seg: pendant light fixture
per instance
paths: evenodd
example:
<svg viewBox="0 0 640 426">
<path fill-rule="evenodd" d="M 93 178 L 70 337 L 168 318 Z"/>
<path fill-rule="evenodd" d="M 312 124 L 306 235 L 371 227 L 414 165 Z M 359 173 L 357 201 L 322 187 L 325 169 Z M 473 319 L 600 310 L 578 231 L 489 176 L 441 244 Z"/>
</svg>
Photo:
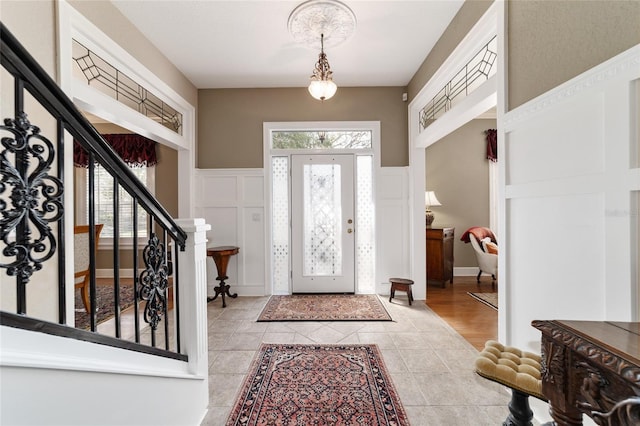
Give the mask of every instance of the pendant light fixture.
<svg viewBox="0 0 640 426">
<path fill-rule="evenodd" d="M 331 69 L 324 50 L 325 44 L 330 47 L 335 47 L 349 38 L 355 30 L 356 20 L 354 13 L 344 4 L 336 0 L 309 0 L 299 5 L 293 10 L 288 19 L 288 28 L 294 39 L 298 42 L 314 48 L 318 48 L 318 41 L 320 41 L 320 54 L 314 69 L 308 89 L 310 94 L 316 99 L 323 101 L 331 98 L 337 92 L 337 86 L 333 79 Z"/>
<path fill-rule="evenodd" d="M 332 97 L 337 92 L 337 86 L 332 79 L 332 72 L 326 55 L 324 52 L 324 34 L 321 34 L 321 52 L 318 61 L 315 66 L 308 89 L 310 94 L 316 99 L 323 101 Z"/>
</svg>

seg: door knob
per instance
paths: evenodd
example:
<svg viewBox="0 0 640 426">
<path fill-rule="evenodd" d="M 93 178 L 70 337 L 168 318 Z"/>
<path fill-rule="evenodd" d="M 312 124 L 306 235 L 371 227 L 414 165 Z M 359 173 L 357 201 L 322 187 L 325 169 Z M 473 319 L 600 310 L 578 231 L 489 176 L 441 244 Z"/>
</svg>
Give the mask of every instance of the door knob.
<svg viewBox="0 0 640 426">
<path fill-rule="evenodd" d="M 353 222 L 353 220 L 352 219 L 348 219 L 347 223 L 348 221 L 348 224 L 352 224 Z"/>
<path fill-rule="evenodd" d="M 352 233 L 354 231 L 350 228 L 348 228 L 347 231 L 348 233 Z"/>
</svg>

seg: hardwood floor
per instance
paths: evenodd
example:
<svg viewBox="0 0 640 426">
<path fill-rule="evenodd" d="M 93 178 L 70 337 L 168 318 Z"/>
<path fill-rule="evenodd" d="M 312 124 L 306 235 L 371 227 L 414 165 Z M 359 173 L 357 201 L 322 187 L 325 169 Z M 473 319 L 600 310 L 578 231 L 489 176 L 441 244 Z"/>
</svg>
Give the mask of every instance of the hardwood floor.
<svg viewBox="0 0 640 426">
<path fill-rule="evenodd" d="M 476 277 L 455 276 L 452 284 L 448 284 L 445 288 L 433 286 L 428 286 L 426 304 L 430 308 L 442 318 L 477 349 L 481 350 L 487 340 L 493 339 L 497 341 L 498 317 L 498 311 L 478 301 L 466 293 L 468 292 L 497 293 L 497 284 L 492 287 L 490 277 L 482 276 L 480 286 L 476 282 Z"/>
</svg>

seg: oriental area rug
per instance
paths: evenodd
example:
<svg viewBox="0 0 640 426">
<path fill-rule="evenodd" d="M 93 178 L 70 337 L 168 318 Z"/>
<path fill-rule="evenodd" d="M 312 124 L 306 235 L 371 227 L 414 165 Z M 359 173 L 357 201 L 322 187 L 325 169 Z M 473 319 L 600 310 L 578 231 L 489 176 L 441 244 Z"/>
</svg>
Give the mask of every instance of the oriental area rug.
<svg viewBox="0 0 640 426">
<path fill-rule="evenodd" d="M 389 376 L 378 347 L 374 345 L 317 345 L 263 344 L 254 359 L 227 421 L 226 426 L 235 425 L 251 426 L 262 425 L 408 425 L 407 416 Z"/>
<path fill-rule="evenodd" d="M 392 320 L 382 303 L 376 295 L 315 294 L 303 295 L 279 296 L 271 296 L 265 307 L 258 318 L 257 322 L 282 321 L 388 321 Z"/>
<path fill-rule="evenodd" d="M 467 292 L 470 296 L 482 303 L 493 308 L 493 309 L 498 310 L 498 293 L 475 293 Z"/>
<path fill-rule="evenodd" d="M 111 283 L 108 285 L 96 285 L 96 299 L 97 303 L 96 320 L 97 325 L 115 316 L 114 299 L 114 291 L 113 284 Z M 76 309 L 75 316 L 75 328 L 90 330 L 90 317 L 84 308 L 79 289 L 75 289 L 75 305 Z M 134 293 L 133 284 L 125 284 L 121 283 L 119 290 L 121 312 L 133 305 Z"/>
</svg>

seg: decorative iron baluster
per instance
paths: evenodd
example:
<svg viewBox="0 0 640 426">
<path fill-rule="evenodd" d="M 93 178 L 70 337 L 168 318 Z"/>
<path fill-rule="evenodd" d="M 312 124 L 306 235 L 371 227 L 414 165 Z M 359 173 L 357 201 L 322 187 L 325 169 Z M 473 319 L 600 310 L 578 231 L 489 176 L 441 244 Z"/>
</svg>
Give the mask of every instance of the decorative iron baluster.
<svg viewBox="0 0 640 426">
<path fill-rule="evenodd" d="M 3 256 L 14 260 L 7 263 L 1 263 L 0 267 L 5 268 L 8 275 L 17 277 L 19 283 L 26 285 L 34 272 L 40 270 L 44 262 L 52 257 L 56 251 L 56 240 L 49 223 L 57 221 L 63 216 L 63 185 L 61 180 L 49 174 L 55 155 L 54 146 L 48 139 L 40 134 L 40 129 L 29 122 L 26 113 L 20 111 L 15 119 L 6 118 L 0 130 L 11 133 L 13 137 L 2 137 L 1 142 L 3 149 L 0 153 L 1 170 L 0 194 L 10 191 L 11 207 L 8 208 L 6 199 L 0 199 L 0 238 L 6 246 L 3 250 Z M 31 164 L 31 160 L 37 161 L 34 168 Z M 18 311 L 27 309 L 19 306 Z M 9 161 L 12 155 L 14 162 Z"/>
<path fill-rule="evenodd" d="M 120 204 L 120 188 L 118 175 L 113 176 L 113 262 L 114 284 L 115 327 L 115 336 L 120 339 L 121 336 L 121 312 L 120 289 Z M 133 251 L 137 251 L 137 246 L 133 246 L 136 247 Z"/>
<path fill-rule="evenodd" d="M 140 286 L 139 293 L 140 299 L 146 301 L 144 312 L 144 319 L 151 327 L 154 332 L 157 328 L 158 323 L 162 320 L 162 316 L 165 311 L 166 299 L 166 292 L 168 285 L 168 274 L 164 244 L 160 242 L 155 233 L 152 233 L 148 243 L 143 252 L 143 257 L 146 267 L 140 276 Z"/>
<path fill-rule="evenodd" d="M 138 268 L 138 217 L 137 213 L 138 205 L 138 199 L 134 196 L 132 199 L 132 207 L 134 214 L 132 215 L 133 221 L 132 225 L 133 239 L 133 271 L 135 271 L 134 276 L 134 321 L 135 339 L 136 343 L 140 343 L 140 331 L 139 308 L 139 302 L 140 298 L 138 289 L 140 288 L 139 279 L 137 272 Z"/>
<path fill-rule="evenodd" d="M 165 349 L 169 351 L 169 334 L 168 307 L 168 303 L 165 303 L 163 311 L 165 319 L 164 323 L 165 341 Z M 168 259 L 167 252 L 163 250 L 163 254 L 162 259 L 166 266 L 167 279 L 171 272 L 169 269 L 169 264 Z M 163 238 L 162 243 L 163 248 L 166 247 L 167 241 L 167 234 L 166 230 L 162 230 L 163 234 Z M 165 294 L 168 298 L 168 291 L 165 291 Z"/>
</svg>

